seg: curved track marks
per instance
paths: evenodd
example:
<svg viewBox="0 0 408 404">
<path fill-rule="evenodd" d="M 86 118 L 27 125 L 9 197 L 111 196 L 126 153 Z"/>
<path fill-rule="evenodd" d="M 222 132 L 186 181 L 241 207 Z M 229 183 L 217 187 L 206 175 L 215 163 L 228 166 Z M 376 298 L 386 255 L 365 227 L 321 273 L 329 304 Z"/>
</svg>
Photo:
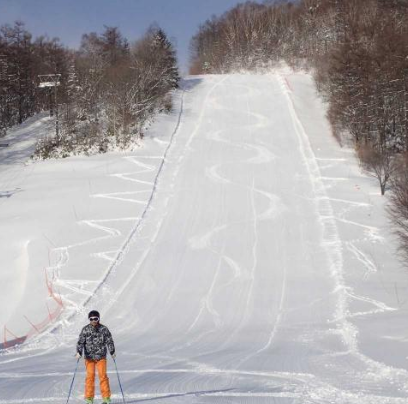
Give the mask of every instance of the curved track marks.
<svg viewBox="0 0 408 404">
<path fill-rule="evenodd" d="M 279 75 L 267 76 L 232 75 L 223 77 L 209 76 L 200 88 L 186 95 L 181 126 L 181 115 L 153 183 L 137 177 L 152 170 L 152 160 L 135 158 L 135 170 L 114 175 L 119 181 L 132 181 L 143 187 L 153 187 L 152 194 L 115 192 L 94 194 L 98 198 L 119 199 L 136 207 L 142 202 L 147 204 L 142 213 L 122 220 L 133 220 L 134 226 L 118 251 L 104 250 L 99 256 L 110 263 L 102 283 L 92 286 L 93 295 L 85 298 L 86 302 L 102 308 L 116 337 L 124 388 L 129 402 L 158 401 L 169 403 L 267 403 L 400 404 L 405 398 L 404 388 L 408 383 L 406 372 L 384 366 L 363 355 L 359 350 L 358 331 L 350 318 L 394 309 L 376 299 L 362 296 L 347 286 L 344 277 L 344 245 L 365 268 L 368 278 L 376 269 L 374 262 L 351 239 L 347 245 L 339 236 L 338 225 L 349 209 L 365 208 L 366 204 L 328 196 L 327 185 L 332 179 L 322 174 L 318 161 L 330 166 L 340 161 L 332 159 L 318 160 L 293 103 L 285 79 Z M 56 370 L 36 374 L 42 380 L 50 380 L 49 397 L 58 401 L 70 373 Z M 100 238 L 118 238 L 118 229 L 107 220 L 84 220 L 82 224 L 100 232 Z M 34 385 L 36 378 L 35 372 L 26 373 L 17 367 L 1 371 L 5 378 L 25 386 Z M 351 314 L 349 305 L 356 301 L 369 308 Z M 67 262 L 69 249 L 61 250 L 60 266 Z M 76 334 L 79 323 L 63 328 L 67 333 Z M 378 236 L 374 226 L 364 229 L 374 237 Z M 64 343 L 71 344 L 75 338 L 68 334 Z M 14 397 L 9 396 L 2 404 L 13 404 Z M 334 211 L 332 203 L 340 204 L 343 210 Z M 68 286 L 74 289 L 81 286 L 74 280 Z M 81 387 L 77 387 L 74 398 L 79 400 Z M 46 401 L 38 392 L 38 401 Z"/>
</svg>

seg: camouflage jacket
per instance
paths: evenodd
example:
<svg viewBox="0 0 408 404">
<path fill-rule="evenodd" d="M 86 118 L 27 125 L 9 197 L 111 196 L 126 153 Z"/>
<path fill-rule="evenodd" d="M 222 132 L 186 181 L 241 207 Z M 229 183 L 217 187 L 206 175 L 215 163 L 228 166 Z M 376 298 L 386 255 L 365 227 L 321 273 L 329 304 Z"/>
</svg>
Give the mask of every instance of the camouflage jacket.
<svg viewBox="0 0 408 404">
<path fill-rule="evenodd" d="M 106 358 L 107 352 L 107 348 L 112 356 L 115 352 L 115 348 L 113 339 L 111 334 L 109 330 L 106 326 L 99 324 L 95 326 L 88 324 L 81 331 L 77 345 L 77 352 L 82 356 L 84 350 L 85 358 L 87 359 L 94 360 L 98 360 Z"/>
</svg>

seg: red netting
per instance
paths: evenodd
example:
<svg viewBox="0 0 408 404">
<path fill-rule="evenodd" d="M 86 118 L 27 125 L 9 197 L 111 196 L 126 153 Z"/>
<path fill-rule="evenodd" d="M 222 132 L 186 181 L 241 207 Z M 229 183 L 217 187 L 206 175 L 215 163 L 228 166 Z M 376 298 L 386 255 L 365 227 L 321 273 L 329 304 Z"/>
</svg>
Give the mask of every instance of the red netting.
<svg viewBox="0 0 408 404">
<path fill-rule="evenodd" d="M 42 321 L 38 323 L 32 323 L 28 317 L 24 316 L 25 320 L 31 325 L 25 335 L 19 337 L 12 332 L 7 326 L 4 326 L 3 337 L 3 343 L 0 343 L 0 349 L 6 349 L 11 347 L 22 343 L 34 335 L 38 334 L 45 330 L 48 326 L 58 318 L 63 310 L 63 304 L 62 299 L 60 295 L 55 293 L 54 290 L 53 283 L 48 277 L 47 271 L 45 269 L 45 280 L 49 295 L 52 299 L 55 307 L 51 310 L 47 302 L 46 305 L 48 314 Z"/>
</svg>

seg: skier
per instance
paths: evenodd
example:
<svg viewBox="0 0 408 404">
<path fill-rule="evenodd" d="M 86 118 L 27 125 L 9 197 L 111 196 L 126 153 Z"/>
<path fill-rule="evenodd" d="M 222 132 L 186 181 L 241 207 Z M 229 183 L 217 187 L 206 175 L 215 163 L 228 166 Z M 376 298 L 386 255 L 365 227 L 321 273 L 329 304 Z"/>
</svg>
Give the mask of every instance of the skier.
<svg viewBox="0 0 408 404">
<path fill-rule="evenodd" d="M 106 357 L 108 349 L 113 359 L 116 358 L 114 342 L 111 334 L 108 328 L 99 322 L 100 316 L 98 311 L 92 310 L 88 315 L 90 323 L 82 328 L 77 345 L 77 352 L 75 356 L 79 361 L 84 350 L 86 372 L 85 389 L 85 400 L 87 404 L 92 404 L 95 392 L 95 368 L 97 369 L 100 383 L 100 389 L 104 404 L 109 404 L 111 401 L 111 395 L 109 383 L 109 379 L 107 375 L 107 362 Z"/>
</svg>

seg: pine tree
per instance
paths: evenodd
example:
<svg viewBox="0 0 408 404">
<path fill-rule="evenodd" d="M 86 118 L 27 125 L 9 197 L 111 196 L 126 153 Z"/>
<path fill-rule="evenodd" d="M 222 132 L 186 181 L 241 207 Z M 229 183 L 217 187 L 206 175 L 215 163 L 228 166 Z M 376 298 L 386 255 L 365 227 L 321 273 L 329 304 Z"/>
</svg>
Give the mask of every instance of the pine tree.
<svg viewBox="0 0 408 404">
<path fill-rule="evenodd" d="M 176 52 L 172 44 L 167 37 L 166 33 L 160 28 L 158 28 L 153 30 L 152 37 L 152 50 L 153 54 L 157 59 L 157 63 L 163 73 L 163 80 L 167 85 L 169 90 L 170 89 L 178 88 L 178 84 L 180 80 L 180 77 L 178 69 L 177 62 Z"/>
</svg>

